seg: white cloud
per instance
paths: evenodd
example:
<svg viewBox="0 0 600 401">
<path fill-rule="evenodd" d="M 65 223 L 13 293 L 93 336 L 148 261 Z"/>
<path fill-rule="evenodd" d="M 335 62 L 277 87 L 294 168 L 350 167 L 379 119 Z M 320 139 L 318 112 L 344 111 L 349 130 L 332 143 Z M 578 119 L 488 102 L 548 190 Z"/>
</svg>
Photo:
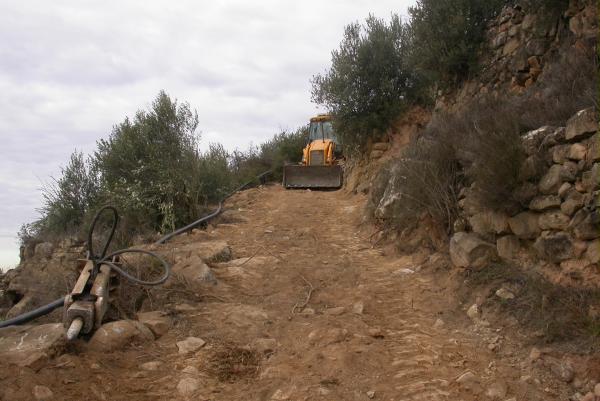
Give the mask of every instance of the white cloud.
<svg viewBox="0 0 600 401">
<path fill-rule="evenodd" d="M 384 18 L 395 12 L 404 15 L 412 0 L 354 1 L 308 1 L 299 2 L 266 0 L 250 3 L 240 0 L 206 2 L 190 1 L 56 1 L 34 0 L 21 2 L 0 0 L 0 123 L 0 235 L 12 235 L 22 223 L 34 219 L 41 200 L 39 192 L 40 181 L 57 174 L 74 149 L 90 152 L 99 138 L 106 137 L 114 125 L 141 108 L 147 107 L 161 88 L 180 101 L 188 101 L 199 113 L 203 148 L 210 142 L 221 142 L 228 148 L 245 148 L 252 142 L 256 144 L 270 137 L 282 127 L 292 128 L 304 124 L 317 109 L 310 101 L 310 77 L 328 68 L 331 50 L 338 46 L 346 23 L 363 20 L 370 12 Z M 0 245 L 0 265 L 17 262 L 17 248 L 4 239 Z"/>
</svg>

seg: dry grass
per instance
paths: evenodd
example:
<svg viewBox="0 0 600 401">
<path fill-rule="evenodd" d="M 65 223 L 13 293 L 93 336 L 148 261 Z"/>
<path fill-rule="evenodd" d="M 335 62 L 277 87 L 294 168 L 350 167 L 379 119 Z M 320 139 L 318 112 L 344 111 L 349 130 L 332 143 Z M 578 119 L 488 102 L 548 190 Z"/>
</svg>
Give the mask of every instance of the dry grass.
<svg viewBox="0 0 600 401">
<path fill-rule="evenodd" d="M 495 264 L 479 271 L 469 271 L 463 288 L 467 295 L 482 289 L 488 289 L 488 296 L 483 306 L 488 309 L 496 310 L 504 314 L 514 316 L 520 324 L 538 333 L 541 340 L 547 342 L 579 341 L 596 348 L 600 347 L 600 316 L 595 316 L 589 311 L 600 306 L 600 290 L 592 289 L 572 288 L 553 284 L 538 274 L 523 271 L 511 265 L 503 264 Z M 494 295 L 495 291 L 502 286 L 507 286 L 516 294 L 514 299 L 504 300 Z"/>
<path fill-rule="evenodd" d="M 261 358 L 257 352 L 243 348 L 230 344 L 222 344 L 220 348 L 209 360 L 209 372 L 220 381 L 232 383 L 244 378 L 252 378 L 257 376 L 260 365 Z"/>
</svg>

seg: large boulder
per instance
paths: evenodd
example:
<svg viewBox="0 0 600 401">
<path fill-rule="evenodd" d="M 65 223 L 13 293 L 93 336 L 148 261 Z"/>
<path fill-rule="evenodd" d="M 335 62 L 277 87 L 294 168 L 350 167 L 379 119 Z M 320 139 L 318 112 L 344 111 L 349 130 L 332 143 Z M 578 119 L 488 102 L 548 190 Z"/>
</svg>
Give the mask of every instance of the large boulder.
<svg viewBox="0 0 600 401">
<path fill-rule="evenodd" d="M 133 343 L 140 343 L 154 340 L 155 337 L 150 329 L 140 322 L 132 320 L 121 320 L 107 323 L 101 326 L 93 335 L 88 344 L 89 349 L 100 352 L 107 352 L 121 349 Z"/>
<path fill-rule="evenodd" d="M 539 216 L 538 225 L 541 230 L 565 230 L 569 227 L 570 220 L 569 216 L 565 215 L 560 211 L 549 211 L 544 213 Z"/>
<path fill-rule="evenodd" d="M 506 260 L 513 260 L 517 255 L 520 248 L 520 242 L 517 236 L 512 235 L 509 235 L 498 238 L 496 244 L 499 257 Z"/>
<path fill-rule="evenodd" d="M 478 234 L 484 235 L 492 233 L 495 234 L 500 234 L 509 232 L 508 216 L 502 213 L 494 211 L 483 211 L 475 214 L 468 219 L 473 231 Z"/>
<path fill-rule="evenodd" d="M 600 188 L 600 163 L 594 163 L 590 171 L 585 171 L 582 175 L 582 182 L 583 186 L 586 191 L 591 192 L 596 190 Z"/>
<path fill-rule="evenodd" d="M 553 208 L 560 207 L 561 203 L 561 198 L 557 195 L 549 195 L 545 196 L 539 196 L 531 200 L 529 205 L 529 209 L 537 211 L 541 211 Z"/>
<path fill-rule="evenodd" d="M 199 256 L 195 255 L 189 258 L 183 259 L 172 267 L 172 274 L 185 281 L 191 284 L 216 284 L 217 280 L 210 268 Z M 168 286 L 175 282 L 173 279 L 169 279 Z"/>
<path fill-rule="evenodd" d="M 550 135 L 556 131 L 555 127 L 548 126 L 544 126 L 537 129 L 526 133 L 522 138 L 522 143 L 525 151 L 527 155 L 533 155 L 539 152 L 540 149 L 545 138 Z"/>
<path fill-rule="evenodd" d="M 581 208 L 574 216 L 569 226 L 576 238 L 583 240 L 592 240 L 600 237 L 600 216 L 597 211 L 591 212 Z"/>
<path fill-rule="evenodd" d="M 580 111 L 569 119 L 567 123 L 565 135 L 566 140 L 571 140 L 579 138 L 595 132 L 598 130 L 598 120 L 594 108 L 589 108 Z"/>
<path fill-rule="evenodd" d="M 66 342 L 65 332 L 62 324 L 57 323 L 34 326 L 13 326 L 0 329 L 0 359 L 5 363 L 17 365 L 21 367 L 28 367 L 36 370 L 42 367 L 45 362 L 61 353 L 65 346 Z"/>
<path fill-rule="evenodd" d="M 172 320 L 165 312 L 161 311 L 152 311 L 150 312 L 143 312 L 137 314 L 138 320 L 140 322 L 149 328 L 152 332 L 157 339 L 168 332 L 172 324 Z"/>
<path fill-rule="evenodd" d="M 534 242 L 534 247 L 540 258 L 556 263 L 569 259 L 574 258 L 574 249 L 572 241 L 570 237 L 567 233 L 561 232 L 556 233 L 550 232 L 545 232 Z"/>
<path fill-rule="evenodd" d="M 497 254 L 496 249 L 494 245 L 483 240 L 473 233 L 460 232 L 453 235 L 450 242 L 450 254 L 453 264 L 458 267 L 480 269 L 484 267 L 496 258 Z"/>
<path fill-rule="evenodd" d="M 531 239 L 537 237 L 541 230 L 540 231 L 538 220 L 539 222 L 539 214 L 534 213 L 530 212 L 523 212 L 509 219 L 509 225 L 511 230 L 518 238 L 523 239 Z"/>
<path fill-rule="evenodd" d="M 584 195 L 575 190 L 570 190 L 564 202 L 560 206 L 562 212 L 568 216 L 572 216 L 573 214 L 584 206 Z"/>
<path fill-rule="evenodd" d="M 539 183 L 539 191 L 543 194 L 556 194 L 563 182 L 568 181 L 566 174 L 566 172 L 563 166 L 555 163 L 541 179 Z"/>
</svg>

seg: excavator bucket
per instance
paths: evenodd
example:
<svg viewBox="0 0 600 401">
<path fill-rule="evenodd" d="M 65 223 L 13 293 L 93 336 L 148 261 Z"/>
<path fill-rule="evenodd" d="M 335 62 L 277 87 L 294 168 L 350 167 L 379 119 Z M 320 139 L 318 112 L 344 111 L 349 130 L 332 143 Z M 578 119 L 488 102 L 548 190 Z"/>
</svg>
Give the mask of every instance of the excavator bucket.
<svg viewBox="0 0 600 401">
<path fill-rule="evenodd" d="M 316 166 L 290 165 L 285 165 L 283 175 L 283 184 L 285 188 L 341 188 L 343 181 L 343 172 L 341 166 L 337 165 L 329 166 L 320 165 Z"/>
</svg>

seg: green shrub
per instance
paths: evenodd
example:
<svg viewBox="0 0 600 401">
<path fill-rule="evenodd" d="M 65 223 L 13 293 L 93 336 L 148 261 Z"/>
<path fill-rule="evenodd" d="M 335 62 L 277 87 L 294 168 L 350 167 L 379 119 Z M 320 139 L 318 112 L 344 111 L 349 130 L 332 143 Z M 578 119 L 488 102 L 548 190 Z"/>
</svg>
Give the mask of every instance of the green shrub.
<svg viewBox="0 0 600 401">
<path fill-rule="evenodd" d="M 421 98 L 418 76 L 408 63 L 408 56 L 410 45 L 410 35 L 407 25 L 403 23 L 398 16 L 394 15 L 389 23 L 370 15 L 363 25 L 356 23 L 346 26 L 343 39 L 338 50 L 332 51 L 332 65 L 324 75 L 315 75 L 312 80 L 312 97 L 315 102 L 326 106 L 334 116 L 334 125 L 341 141 L 349 151 L 362 147 L 375 130 L 383 131 L 412 103 Z"/>
<path fill-rule="evenodd" d="M 435 140 L 423 138 L 411 143 L 400 158 L 393 161 L 391 178 L 394 182 L 390 185 L 395 185 L 400 197 L 395 203 L 394 209 L 389 223 L 397 227 L 408 227 L 416 224 L 424 213 L 432 217 L 435 222 L 446 228 L 447 233 L 451 232 L 452 225 L 458 215 L 458 196 L 463 180 L 463 171 L 457 157 L 456 150 L 452 142 L 445 138 L 439 137 Z"/>
<path fill-rule="evenodd" d="M 148 111 L 138 111 L 133 120 L 126 118 L 124 122 L 115 127 L 108 140 L 100 140 L 94 156 L 95 164 L 101 176 L 106 200 L 117 205 L 122 212 L 131 216 L 137 216 L 137 220 L 147 220 L 154 229 L 168 230 L 197 216 L 198 211 L 195 205 L 200 190 L 197 177 L 193 173 L 198 171 L 195 165 L 198 157 L 196 128 L 198 124 L 197 114 L 191 110 L 188 104 L 179 104 L 163 92 L 160 93 Z"/>
<path fill-rule="evenodd" d="M 42 187 L 43 206 L 39 210 L 43 217 L 35 224 L 22 227 L 20 235 L 21 240 L 34 235 L 34 233 L 44 231 L 47 235 L 55 233 L 70 233 L 75 232 L 84 220 L 86 214 L 94 203 L 100 189 L 98 179 L 98 173 L 91 162 L 85 160 L 82 153 L 76 151 L 71 154 L 69 162 L 66 167 L 61 168 L 61 178 L 51 178 L 51 181 Z"/>
<path fill-rule="evenodd" d="M 451 86 L 469 77 L 473 72 L 477 71 L 479 52 L 485 39 L 485 31 L 490 20 L 497 16 L 505 2 L 504 0 L 419 0 L 415 6 L 409 8 L 412 45 L 411 60 L 415 68 L 422 70 L 431 84 L 442 87 Z"/>
<path fill-rule="evenodd" d="M 95 153 L 86 161 L 82 153 L 74 152 L 67 167 L 63 168 L 59 179 L 54 179 L 42 189 L 44 204 L 40 211 L 42 216 L 39 220 L 22 226 L 18 235 L 22 244 L 43 240 L 56 239 L 66 235 L 77 235 L 82 237 L 97 209 L 106 204 L 116 205 L 121 217 L 120 226 L 115 242 L 125 247 L 134 237 L 158 231 L 164 233 L 191 222 L 205 213 L 235 188 L 266 170 L 273 169 L 275 179 L 281 179 L 281 169 L 284 163 L 300 161 L 307 136 L 306 128 L 281 132 L 259 147 L 253 147 L 246 151 L 228 152 L 221 144 L 210 144 L 208 150 L 200 152 L 198 148 L 199 137 L 196 133 L 199 118 L 187 103 L 180 104 L 161 91 L 148 110 L 138 111 L 133 119 L 127 118 L 114 128 L 108 139 L 98 141 Z M 110 222 L 103 219 L 100 224 L 107 227 Z"/>
</svg>

